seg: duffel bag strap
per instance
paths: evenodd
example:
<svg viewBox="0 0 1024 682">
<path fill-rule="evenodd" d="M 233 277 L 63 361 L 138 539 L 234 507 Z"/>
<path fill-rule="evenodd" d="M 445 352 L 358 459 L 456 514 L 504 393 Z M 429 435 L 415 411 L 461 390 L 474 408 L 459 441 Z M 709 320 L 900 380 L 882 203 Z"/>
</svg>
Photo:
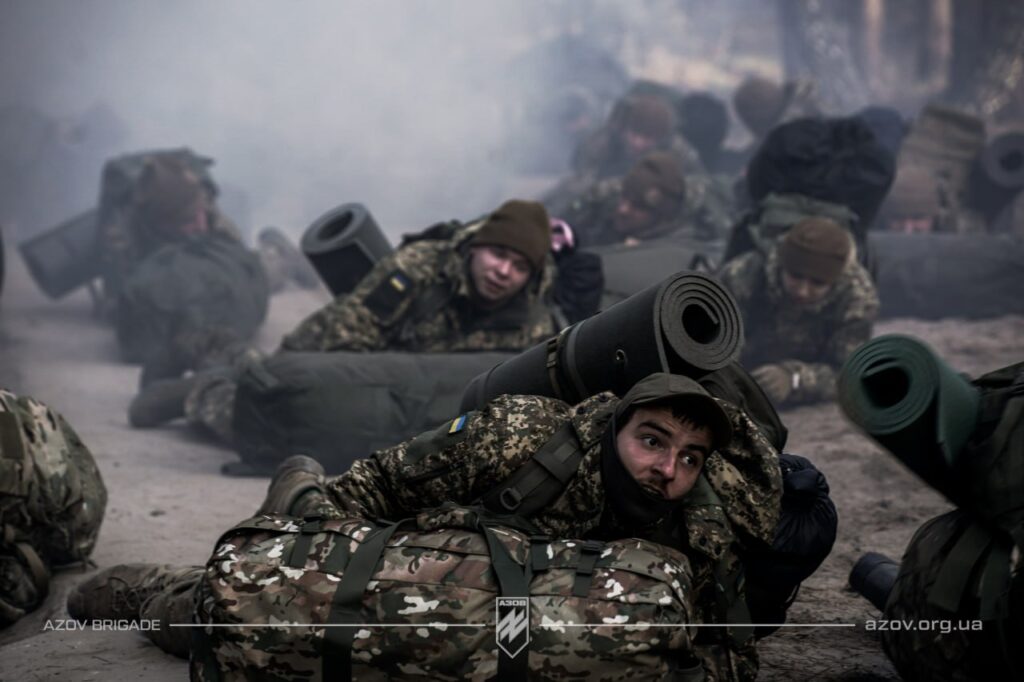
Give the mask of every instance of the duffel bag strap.
<svg viewBox="0 0 1024 682">
<path fill-rule="evenodd" d="M 589 595 L 597 562 L 605 548 L 604 543 L 596 540 L 587 540 L 581 544 L 572 591 L 573 596 L 584 598 Z"/>
<path fill-rule="evenodd" d="M 571 422 L 565 422 L 532 457 L 524 463 L 504 481 L 482 496 L 481 504 L 492 512 L 500 514 L 515 514 L 526 517 L 531 517 L 558 498 L 577 471 L 584 453 Z"/>
<path fill-rule="evenodd" d="M 978 524 L 971 524 L 955 543 L 944 561 L 928 594 L 928 603 L 951 613 L 957 613 L 971 575 L 976 564 L 991 543 L 991 534 Z"/>
<path fill-rule="evenodd" d="M 525 570 L 514 560 L 506 547 L 498 538 L 491 526 L 485 524 L 481 529 L 486 540 L 491 558 L 491 563 L 499 584 L 500 595 L 506 597 L 521 597 L 530 599 L 529 583 Z M 509 656 L 502 647 L 498 647 L 498 663 L 496 679 L 500 682 L 524 682 L 528 680 L 529 666 L 528 643 L 527 648 L 518 652 L 514 658 Z M 494 626 L 499 627 L 497 621 Z"/>
<path fill-rule="evenodd" d="M 322 680 L 351 680 L 353 676 L 351 659 L 352 645 L 358 624 L 363 622 L 361 611 L 363 596 L 389 540 L 402 522 L 400 521 L 378 530 L 364 540 L 353 554 L 346 570 L 339 583 L 333 598 L 324 637 L 322 661 Z"/>
<path fill-rule="evenodd" d="M 286 565 L 292 568 L 299 569 L 304 568 L 310 552 L 315 535 L 321 532 L 321 523 L 324 517 L 317 515 L 305 517 L 301 522 L 301 526 L 299 534 L 296 538 L 294 543 Z"/>
<path fill-rule="evenodd" d="M 50 578 L 50 573 L 45 563 L 31 544 L 23 540 L 18 540 L 18 534 L 15 528 L 7 523 L 2 526 L 2 545 L 13 548 L 29 571 L 40 602 L 47 596 Z"/>
</svg>

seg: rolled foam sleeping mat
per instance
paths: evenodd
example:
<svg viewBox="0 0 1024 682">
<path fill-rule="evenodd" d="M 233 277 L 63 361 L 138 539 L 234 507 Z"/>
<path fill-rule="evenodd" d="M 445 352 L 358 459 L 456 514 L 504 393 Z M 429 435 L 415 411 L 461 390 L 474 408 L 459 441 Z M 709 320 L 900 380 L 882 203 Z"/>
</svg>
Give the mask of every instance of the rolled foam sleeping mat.
<svg viewBox="0 0 1024 682">
<path fill-rule="evenodd" d="M 850 356 L 841 370 L 838 381 L 838 400 L 847 417 L 927 482 L 949 497 L 954 498 L 952 474 L 955 458 L 969 440 L 976 426 L 980 399 L 977 389 L 966 379 L 949 366 L 929 347 L 918 339 L 901 335 L 884 335 L 867 342 Z"/>
<path fill-rule="evenodd" d="M 595 315 L 565 329 L 555 343 L 543 342 L 478 376 L 467 387 L 462 403 L 463 410 L 478 408 L 498 395 L 512 394 L 544 395 L 575 403 L 603 391 L 612 391 L 621 396 L 636 382 L 654 372 L 670 372 L 698 377 L 726 366 L 738 357 L 743 341 L 742 319 L 732 295 L 711 276 L 693 272 L 680 272 Z"/>
</svg>

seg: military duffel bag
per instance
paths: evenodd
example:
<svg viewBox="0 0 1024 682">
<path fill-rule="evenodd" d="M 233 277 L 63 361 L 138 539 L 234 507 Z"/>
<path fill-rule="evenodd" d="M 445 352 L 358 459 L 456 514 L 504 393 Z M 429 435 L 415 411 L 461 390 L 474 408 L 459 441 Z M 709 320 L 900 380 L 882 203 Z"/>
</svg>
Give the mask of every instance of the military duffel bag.
<svg viewBox="0 0 1024 682">
<path fill-rule="evenodd" d="M 623 679 L 700 680 L 705 678 L 691 647 L 691 571 L 687 558 L 675 550 L 637 539 L 608 542 L 546 539 L 529 533 L 527 522 L 451 506 L 386 526 L 361 520 L 259 516 L 239 524 L 220 538 L 198 590 L 196 620 L 216 627 L 195 627 L 191 666 L 192 680 L 460 680 Z"/>
</svg>

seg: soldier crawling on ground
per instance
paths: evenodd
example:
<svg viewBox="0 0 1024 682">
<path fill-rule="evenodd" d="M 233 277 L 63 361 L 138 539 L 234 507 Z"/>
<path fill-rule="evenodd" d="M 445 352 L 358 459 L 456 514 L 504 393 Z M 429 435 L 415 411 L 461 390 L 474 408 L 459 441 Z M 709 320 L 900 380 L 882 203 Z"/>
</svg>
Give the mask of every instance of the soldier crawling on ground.
<svg viewBox="0 0 1024 682">
<path fill-rule="evenodd" d="M 746 340 L 741 360 L 778 407 L 833 399 L 835 392 L 836 373 L 849 354 L 871 337 L 872 327 L 879 308 L 877 293 L 866 270 L 855 260 L 851 236 L 836 223 L 826 218 L 812 217 L 801 220 L 763 255 L 760 251 L 751 251 L 724 264 L 719 273 L 720 281 L 734 294 L 743 317 Z"/>
<path fill-rule="evenodd" d="M 553 335 L 557 331 L 550 302 L 553 274 L 549 218 L 542 205 L 533 202 L 509 200 L 491 214 L 476 230 L 456 230 L 452 239 L 414 241 L 376 264 L 351 293 L 341 296 L 307 318 L 282 340 L 281 350 L 313 352 L 398 350 L 416 352 L 523 350 Z M 183 416 L 230 444 L 233 440 L 232 421 L 237 377 L 247 364 L 261 361 L 256 351 L 238 349 L 229 365 L 176 380 L 157 382 L 145 388 L 130 406 L 129 419 L 135 427 L 152 427 Z"/>
<path fill-rule="evenodd" d="M 599 182 L 583 195 L 570 203 L 560 216 L 577 231 L 584 246 L 596 246 L 620 243 L 634 245 L 648 240 L 683 234 L 704 240 L 724 238 L 732 224 L 733 218 L 723 197 L 714 194 L 714 189 L 705 182 L 706 178 L 697 176 L 685 177 L 677 156 L 668 152 L 653 152 L 640 159 L 624 177 L 607 179 Z"/>
<path fill-rule="evenodd" d="M 327 518 L 395 518 L 446 503 L 471 504 L 480 499 L 489 507 L 516 485 L 542 452 L 571 452 L 571 474 L 544 493 L 545 500 L 531 500 L 519 511 L 550 537 L 608 540 L 631 537 L 648 539 L 681 550 L 689 559 L 685 578 L 692 586 L 694 620 L 707 623 L 750 623 L 744 599 L 742 551 L 770 546 L 779 521 L 782 484 L 778 453 L 741 409 L 712 397 L 692 379 L 668 374 L 653 374 L 637 383 L 621 400 L 606 392 L 572 406 L 556 399 L 536 396 L 504 396 L 433 431 L 354 463 L 349 472 L 325 481 L 323 469 L 311 458 L 297 456 L 281 464 L 259 513 L 318 514 Z M 204 569 L 138 564 L 108 568 L 70 593 L 68 605 L 72 617 L 86 619 L 133 618 L 160 619 L 162 623 L 190 621 L 194 587 L 202 578 Z M 713 680 L 753 680 L 757 671 L 757 653 L 749 627 L 704 629 L 693 641 L 688 661 L 664 661 L 663 665 L 703 668 Z M 147 634 L 165 650 L 186 656 L 190 639 L 184 628 L 164 628 Z"/>
</svg>

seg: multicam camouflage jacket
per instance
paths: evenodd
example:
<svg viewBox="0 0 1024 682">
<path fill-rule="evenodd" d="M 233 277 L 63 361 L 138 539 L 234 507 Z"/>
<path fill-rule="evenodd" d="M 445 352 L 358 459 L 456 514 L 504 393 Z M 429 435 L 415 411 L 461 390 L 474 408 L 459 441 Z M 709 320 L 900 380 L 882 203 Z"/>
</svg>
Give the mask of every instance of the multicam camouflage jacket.
<svg viewBox="0 0 1024 682">
<path fill-rule="evenodd" d="M 749 252 L 726 263 L 718 273 L 719 279 L 734 295 L 743 317 L 746 340 L 741 360 L 744 367 L 755 368 L 764 364 L 777 364 L 798 376 L 787 402 L 795 404 L 829 400 L 835 395 L 836 373 L 851 352 L 870 339 L 873 325 L 879 311 L 879 298 L 869 275 L 862 265 L 852 259 L 825 298 L 812 306 L 798 306 L 790 302 L 782 287 L 777 248 L 772 247 L 766 257 L 757 251 Z"/>
<path fill-rule="evenodd" d="M 483 310 L 475 303 L 467 270 L 467 257 L 462 247 L 465 235 L 459 234 L 451 241 L 424 240 L 411 243 L 380 261 L 350 294 L 341 296 L 307 318 L 282 341 L 282 349 L 293 351 L 359 351 L 402 350 L 416 352 L 440 352 L 494 350 L 522 350 L 547 338 L 556 332 L 552 308 L 548 305 L 553 279 L 553 268 L 547 268 L 508 303 L 495 310 Z"/>
<path fill-rule="evenodd" d="M 728 235 L 735 219 L 727 185 L 720 177 L 694 173 L 686 177 L 686 195 L 683 208 L 679 214 L 660 221 L 641 233 L 628 235 L 642 241 L 678 234 L 705 240 L 724 238 Z M 581 195 L 569 202 L 558 216 L 570 224 L 580 237 L 583 246 L 597 246 L 623 242 L 626 236 L 614 230 L 614 221 L 624 182 L 622 177 L 597 182 Z"/>
<path fill-rule="evenodd" d="M 348 472 L 328 481 L 328 504 L 318 511 L 328 517 L 400 518 L 416 511 L 450 502 L 470 505 L 508 478 L 564 425 L 570 422 L 584 451 L 578 470 L 559 497 L 530 520 L 543 532 L 557 538 L 591 537 L 609 540 L 608 529 L 618 527 L 606 502 L 606 485 L 601 476 L 601 442 L 619 400 L 605 392 L 572 407 L 559 400 L 534 396 L 501 396 L 479 411 L 458 417 L 438 429 L 354 463 Z M 780 512 L 781 478 L 777 453 L 743 412 L 723 401 L 734 427 L 733 443 L 726 449 L 714 453 L 706 460 L 700 494 L 691 493 L 674 516 L 651 529 L 631 529 L 629 533 L 676 547 L 689 557 L 694 571 L 695 611 L 700 622 L 725 622 L 718 587 L 724 579 L 737 581 L 741 572 L 739 548 L 772 541 Z M 709 629 L 697 641 L 698 653 L 713 680 L 753 679 L 758 664 L 752 640 L 725 641 Z"/>
<path fill-rule="evenodd" d="M 0 577 L 0 627 L 15 621 L 36 607 L 46 595 L 50 568 L 85 560 L 94 547 L 106 505 L 106 490 L 92 456 L 63 417 L 40 402 L 0 389 Z"/>
<path fill-rule="evenodd" d="M 201 239 L 203 236 L 189 236 L 183 235 L 179 237 L 156 230 L 146 223 L 132 207 L 128 206 L 113 211 L 111 217 L 99 225 L 99 248 L 103 269 L 105 292 L 109 295 L 115 294 L 126 277 L 141 261 L 164 245 L 180 240 Z M 207 211 L 208 234 L 220 236 L 241 243 L 242 239 L 237 226 L 214 206 Z"/>
</svg>

